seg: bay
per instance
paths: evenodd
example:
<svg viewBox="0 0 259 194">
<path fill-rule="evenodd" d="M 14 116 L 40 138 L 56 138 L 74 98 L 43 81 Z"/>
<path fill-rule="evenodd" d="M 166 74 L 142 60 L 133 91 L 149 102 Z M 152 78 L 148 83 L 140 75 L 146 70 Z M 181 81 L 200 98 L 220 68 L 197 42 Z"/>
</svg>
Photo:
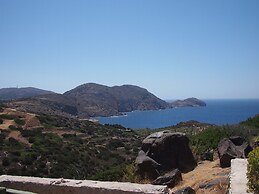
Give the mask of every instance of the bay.
<svg viewBox="0 0 259 194">
<path fill-rule="evenodd" d="M 103 117 L 98 117 L 97 120 L 102 124 L 119 124 L 125 127 L 134 129 L 141 128 L 148 128 L 152 129 L 164 127 L 174 125 L 178 123 L 191 120 L 195 120 L 201 122 L 219 125 L 230 124 L 238 124 L 238 123 L 256 115 L 259 114 L 259 98 L 254 100 L 204 100 L 208 106 L 204 107 L 187 107 L 170 109 L 150 111 L 137 111 L 125 113 L 127 115 L 123 116 Z"/>
</svg>

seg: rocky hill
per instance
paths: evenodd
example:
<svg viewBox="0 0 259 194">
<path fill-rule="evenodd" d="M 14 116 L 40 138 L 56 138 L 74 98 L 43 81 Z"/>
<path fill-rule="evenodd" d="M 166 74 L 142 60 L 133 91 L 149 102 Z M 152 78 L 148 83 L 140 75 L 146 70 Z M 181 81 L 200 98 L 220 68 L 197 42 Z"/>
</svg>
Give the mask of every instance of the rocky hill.
<svg viewBox="0 0 259 194">
<path fill-rule="evenodd" d="M 0 89 L 0 100 L 12 100 L 24 98 L 28 98 L 41 95 L 48 94 L 53 94 L 54 92 L 44 90 L 36 88 L 30 87 L 26 87 L 22 88 L 4 88 Z"/>
<path fill-rule="evenodd" d="M 76 106 L 80 114 L 88 116 L 107 116 L 118 115 L 123 112 L 128 112 L 136 110 L 155 110 L 167 108 L 168 104 L 164 101 L 158 98 L 146 90 L 146 89 L 131 85 L 127 85 L 110 87 L 96 84 L 92 83 L 88 83 L 77 87 L 63 94 L 76 102 Z"/>
<path fill-rule="evenodd" d="M 62 116 L 72 118 L 77 116 L 78 112 L 74 101 L 67 97 L 61 94 L 47 94 L 45 95 L 37 96 L 30 98 L 13 101 L 8 102 L 6 103 L 8 107 L 14 108 L 21 111 L 37 113 L 45 113 L 43 114 Z"/>
<path fill-rule="evenodd" d="M 191 98 L 181 101 L 180 100 L 172 103 L 168 103 L 160 99 L 145 89 L 134 85 L 126 85 L 110 87 L 93 83 L 87 83 L 89 84 L 84 84 L 62 94 L 58 94 L 34 88 L 29 88 L 11 89 L 8 95 L 3 91 L 9 91 L 5 89 L 0 90 L 0 100 L 17 99 L 8 102 L 8 106 L 19 110 L 37 113 L 42 113 L 70 117 L 87 118 L 101 116 L 111 116 L 120 115 L 125 112 L 129 112 L 137 110 L 143 111 L 146 110 L 154 110 L 187 106 L 205 106 L 205 103 L 195 98 Z"/>
<path fill-rule="evenodd" d="M 196 98 L 191 97 L 193 98 L 189 98 L 182 100 L 177 100 L 171 103 L 169 103 L 169 105 L 171 108 L 184 107 L 195 107 L 206 106 L 206 103 L 203 101 Z"/>
</svg>

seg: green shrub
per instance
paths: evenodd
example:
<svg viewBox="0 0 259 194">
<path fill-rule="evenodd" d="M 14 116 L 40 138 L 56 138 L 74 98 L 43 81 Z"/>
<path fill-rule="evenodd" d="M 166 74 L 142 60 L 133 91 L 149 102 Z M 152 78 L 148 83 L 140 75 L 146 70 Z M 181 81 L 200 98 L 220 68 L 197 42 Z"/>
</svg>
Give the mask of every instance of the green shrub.
<svg viewBox="0 0 259 194">
<path fill-rule="evenodd" d="M 259 147 L 258 147 L 253 150 L 253 151 L 249 153 L 248 164 L 248 170 L 247 174 L 248 180 L 248 184 L 249 190 L 255 193 L 255 194 L 259 194 Z"/>
<path fill-rule="evenodd" d="M 140 178 L 137 174 L 136 171 L 136 166 L 134 164 L 130 164 L 125 167 L 123 176 L 122 181 L 125 182 L 139 182 Z"/>
<path fill-rule="evenodd" d="M 122 179 L 123 175 L 124 171 L 123 173 L 125 166 L 123 165 L 117 165 L 119 166 L 114 166 L 109 168 L 105 170 L 100 171 L 96 174 L 93 176 L 89 178 L 95 180 L 108 181 L 117 181 Z"/>
<path fill-rule="evenodd" d="M 197 154 L 202 154 L 211 150 L 217 148 L 218 144 L 220 141 L 220 140 L 229 135 L 227 131 L 219 128 L 211 127 L 195 135 L 191 136 L 191 143 L 195 150 Z"/>
<path fill-rule="evenodd" d="M 15 117 L 17 116 L 5 114 L 1 114 L 0 117 L 0 118 L 8 120 L 13 120 L 18 117 Z"/>
<path fill-rule="evenodd" d="M 17 130 L 17 129 L 14 125 L 10 125 L 8 128 L 11 130 Z"/>
<path fill-rule="evenodd" d="M 247 120 L 240 123 L 240 124 L 249 126 L 253 126 L 259 128 L 259 115 L 256 115 L 256 116 L 252 118 L 248 118 Z"/>
<path fill-rule="evenodd" d="M 21 133 L 23 137 L 35 137 L 36 135 L 40 135 L 42 132 L 42 130 L 40 129 L 35 129 L 31 130 L 22 130 Z"/>
<path fill-rule="evenodd" d="M 2 165 L 5 166 L 9 166 L 11 162 L 10 162 L 9 158 L 5 157 L 2 159 Z"/>
<path fill-rule="evenodd" d="M 19 118 L 17 118 L 15 119 L 14 120 L 17 125 L 24 125 L 25 123 L 25 121 Z"/>
<path fill-rule="evenodd" d="M 21 146 L 20 142 L 13 138 L 14 137 L 9 137 L 11 138 L 8 138 L 9 144 L 12 148 L 13 147 Z"/>
</svg>

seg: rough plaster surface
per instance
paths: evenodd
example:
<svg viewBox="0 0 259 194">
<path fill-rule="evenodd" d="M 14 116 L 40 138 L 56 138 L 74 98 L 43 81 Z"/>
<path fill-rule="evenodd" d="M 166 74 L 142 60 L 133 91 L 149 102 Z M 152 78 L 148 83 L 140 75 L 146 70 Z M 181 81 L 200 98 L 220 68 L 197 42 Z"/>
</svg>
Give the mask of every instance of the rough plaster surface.
<svg viewBox="0 0 259 194">
<path fill-rule="evenodd" d="M 38 193 L 39 194 L 55 194 L 59 193 L 66 194 L 124 194 L 168 194 L 168 190 L 166 186 L 158 186 L 147 184 L 126 183 L 118 182 L 106 182 L 100 181 L 82 180 L 60 179 L 41 178 L 33 177 L 12 176 L 6 175 L 2 175 L 0 178 L 0 186 L 6 187 L 8 188 L 24 190 Z"/>
<path fill-rule="evenodd" d="M 247 174 L 247 165 L 248 163 L 246 159 L 232 159 L 231 161 L 231 165 L 230 182 L 230 188 L 229 193 L 232 194 L 248 194 L 247 189 L 247 181 L 248 183 L 246 172 Z"/>
</svg>

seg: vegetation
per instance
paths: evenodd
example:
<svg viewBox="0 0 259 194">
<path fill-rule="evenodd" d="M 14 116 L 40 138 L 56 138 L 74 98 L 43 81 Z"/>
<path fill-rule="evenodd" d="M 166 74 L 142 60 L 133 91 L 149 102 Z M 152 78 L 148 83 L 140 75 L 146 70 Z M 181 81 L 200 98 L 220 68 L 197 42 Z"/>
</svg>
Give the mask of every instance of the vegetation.
<svg viewBox="0 0 259 194">
<path fill-rule="evenodd" d="M 119 125 L 109 125 L 105 126 L 86 121 L 82 121 L 75 119 L 69 119 L 57 116 L 39 115 L 38 117 L 44 128 L 37 128 L 29 130 L 12 126 L 3 133 L 0 134 L 0 155 L 3 156 L 0 165 L 0 172 L 3 174 L 48 177 L 58 178 L 59 177 L 77 179 L 114 180 L 121 181 L 127 176 L 125 172 L 126 166 L 132 164 L 136 157 L 141 143 L 141 137 L 135 131 L 127 129 Z M 11 130 L 16 130 L 21 133 L 21 136 L 27 140 L 29 144 L 25 144 L 9 136 Z M 23 117 L 16 121 L 16 124 L 22 125 Z M 51 128 L 51 132 L 47 130 Z"/>
<path fill-rule="evenodd" d="M 0 101 L 0 113 L 4 111 L 4 107 L 5 107 Z"/>
<path fill-rule="evenodd" d="M 247 119 L 246 121 L 240 123 L 240 124 L 248 126 L 251 126 L 259 128 L 259 115 L 256 115 L 255 117 Z"/>
<path fill-rule="evenodd" d="M 35 128 L 26 129 L 24 125 L 26 117 L 9 114 L 0 114 L 0 122 L 6 120 L 13 120 L 14 124 L 1 131 L 0 136 L 0 174 L 20 175 L 44 177 L 82 179 L 88 179 L 112 181 L 117 181 L 138 182 L 139 178 L 136 174 L 134 162 L 140 149 L 142 140 L 147 136 L 156 131 L 167 130 L 186 133 L 190 140 L 190 144 L 196 155 L 201 156 L 205 153 L 211 150 L 215 150 L 220 140 L 226 137 L 237 135 L 243 136 L 248 140 L 255 140 L 259 135 L 259 130 L 257 124 L 258 120 L 258 116 L 247 120 L 238 125 L 213 126 L 192 121 L 161 129 L 153 130 L 144 129 L 136 130 L 127 129 L 120 125 L 102 125 L 83 120 L 43 114 L 38 115 L 35 119 L 38 119 L 43 127 L 35 126 Z M 15 138 L 12 135 L 14 132 L 23 139 Z"/>
<path fill-rule="evenodd" d="M 222 128 L 218 127 L 209 127 L 209 128 L 203 131 L 192 136 L 190 136 L 191 142 L 191 144 L 196 154 L 200 155 L 211 150 L 212 150 L 216 149 L 220 140 L 228 136 L 229 136 L 229 134 L 227 130 L 223 130 Z"/>
<path fill-rule="evenodd" d="M 14 120 L 17 125 L 24 125 L 25 123 L 25 121 L 19 118 L 15 118 Z"/>
<path fill-rule="evenodd" d="M 0 114 L 0 118 L 3 119 L 9 120 L 13 120 L 17 118 L 17 116 L 6 114 Z"/>
<path fill-rule="evenodd" d="M 253 151 L 249 153 L 248 164 L 248 174 L 247 172 L 248 180 L 248 186 L 250 191 L 256 193 L 254 194 L 259 194 L 259 147 L 253 150 Z"/>
</svg>

